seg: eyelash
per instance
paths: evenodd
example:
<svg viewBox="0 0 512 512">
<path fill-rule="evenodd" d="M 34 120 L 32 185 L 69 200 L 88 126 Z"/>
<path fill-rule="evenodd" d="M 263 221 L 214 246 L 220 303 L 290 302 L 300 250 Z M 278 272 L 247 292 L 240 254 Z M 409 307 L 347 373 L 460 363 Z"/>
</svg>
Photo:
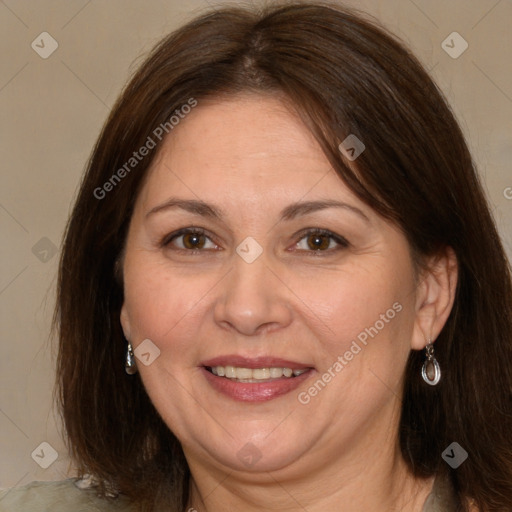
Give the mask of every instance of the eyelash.
<svg viewBox="0 0 512 512">
<path fill-rule="evenodd" d="M 302 240 L 312 235 L 328 237 L 339 245 L 335 248 L 323 250 L 307 250 L 304 252 L 310 252 L 316 255 L 324 253 L 331 253 L 339 250 L 348 248 L 350 244 L 345 238 L 330 231 L 325 229 L 317 228 L 309 228 L 304 230 L 297 234 L 298 240 L 295 244 L 295 246 Z"/>
<path fill-rule="evenodd" d="M 308 252 L 317 255 L 336 252 L 349 247 L 350 243 L 343 237 L 325 229 L 317 228 L 309 228 L 300 232 L 296 235 L 299 239 L 295 242 L 294 247 L 296 246 L 305 238 L 312 235 L 321 236 L 326 236 L 338 244 L 339 247 L 322 250 L 316 249 L 304 250 L 299 248 L 299 251 Z M 189 234 L 205 236 L 209 240 L 214 243 L 203 228 L 195 227 L 181 229 L 164 237 L 160 244 L 163 247 L 168 247 L 173 241 L 182 236 Z M 196 254 L 210 249 L 191 249 L 175 248 L 173 250 L 191 254 Z"/>
</svg>

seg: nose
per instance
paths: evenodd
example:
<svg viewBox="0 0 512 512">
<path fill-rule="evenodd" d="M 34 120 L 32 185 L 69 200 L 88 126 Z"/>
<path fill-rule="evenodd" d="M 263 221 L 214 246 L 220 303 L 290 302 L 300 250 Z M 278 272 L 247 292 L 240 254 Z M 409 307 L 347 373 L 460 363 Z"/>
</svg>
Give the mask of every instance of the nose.
<svg viewBox="0 0 512 512">
<path fill-rule="evenodd" d="M 269 267 L 263 256 L 251 263 L 247 263 L 236 255 L 234 267 L 223 281 L 223 287 L 220 295 L 215 305 L 214 316 L 216 323 L 224 329 L 228 329 L 247 336 L 253 336 L 285 327 L 291 323 L 292 315 L 289 291 L 278 277 L 277 272 Z"/>
</svg>

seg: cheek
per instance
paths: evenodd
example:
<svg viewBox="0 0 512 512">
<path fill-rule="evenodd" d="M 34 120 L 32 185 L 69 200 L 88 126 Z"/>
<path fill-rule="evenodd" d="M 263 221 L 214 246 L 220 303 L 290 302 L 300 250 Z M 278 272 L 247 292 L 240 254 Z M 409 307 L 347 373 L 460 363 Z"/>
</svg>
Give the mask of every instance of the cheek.
<svg viewBox="0 0 512 512">
<path fill-rule="evenodd" d="M 300 285 L 302 297 L 307 297 L 306 306 L 303 306 L 303 314 L 312 318 L 312 329 L 325 353 L 326 359 L 334 361 L 340 355 L 352 350 L 347 356 L 352 359 L 354 352 L 365 355 L 361 360 L 378 360 L 386 350 L 392 352 L 397 345 L 408 351 L 414 311 L 411 305 L 412 296 L 411 292 L 412 268 L 405 261 L 399 273 L 395 264 L 373 266 L 372 259 L 366 264 L 351 265 L 336 274 L 317 274 L 314 282 L 305 279 Z"/>
<path fill-rule="evenodd" d="M 308 304 L 316 315 L 309 326 L 316 339 L 316 345 L 318 378 L 303 390 L 299 398 L 300 403 L 310 403 L 312 407 L 328 411 L 337 418 L 333 422 L 335 432 L 360 422 L 365 423 L 382 407 L 400 395 L 400 387 L 407 358 L 410 351 L 410 342 L 414 318 L 414 304 L 411 293 L 410 277 L 405 266 L 399 279 L 394 266 L 380 267 L 378 272 L 370 272 L 368 265 L 364 270 L 360 267 L 338 274 L 336 279 L 326 279 L 323 292 L 316 286 L 310 286 Z"/>
<path fill-rule="evenodd" d="M 187 347 L 193 350 L 183 350 L 193 340 L 198 329 L 204 319 L 203 300 L 219 279 L 216 274 L 185 273 L 181 270 L 173 269 L 159 261 L 152 261 L 152 257 L 143 254 L 138 258 L 125 261 L 125 306 L 129 317 L 132 337 L 135 344 L 144 339 L 148 338 L 158 346 L 164 355 L 169 352 L 172 360 L 176 360 L 176 356 L 181 357 L 185 354 L 191 354 L 195 347 Z"/>
</svg>

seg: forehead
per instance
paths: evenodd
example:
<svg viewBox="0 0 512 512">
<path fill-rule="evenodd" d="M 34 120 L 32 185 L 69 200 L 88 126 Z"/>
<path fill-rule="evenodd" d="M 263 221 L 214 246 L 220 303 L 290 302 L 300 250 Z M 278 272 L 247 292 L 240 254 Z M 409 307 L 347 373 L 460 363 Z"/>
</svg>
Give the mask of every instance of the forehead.
<svg viewBox="0 0 512 512">
<path fill-rule="evenodd" d="M 197 106 L 167 139 L 167 146 L 175 151 L 186 151 L 192 148 L 198 151 L 198 155 L 204 155 L 206 151 L 214 153 L 219 157 L 233 158 L 277 156 L 287 152 L 303 157 L 308 157 L 314 152 L 321 157 L 321 151 L 310 132 L 291 107 L 278 98 L 266 95 L 247 94 L 231 98 L 213 99 L 199 101 Z"/>
<path fill-rule="evenodd" d="M 275 97 L 254 95 L 245 95 L 226 99 L 212 99 L 200 101 L 195 109 L 185 117 L 164 141 L 161 149 L 150 170 L 143 195 L 145 200 L 158 201 L 171 191 L 175 193 L 195 194 L 205 199 L 213 199 L 220 196 L 238 198 L 244 195 L 272 194 L 274 199 L 285 198 L 296 201 L 299 197 L 316 192 L 321 194 L 337 192 L 345 196 L 351 194 L 332 168 L 314 137 L 299 117 L 286 103 Z M 269 201 L 269 195 L 260 198 Z"/>
</svg>

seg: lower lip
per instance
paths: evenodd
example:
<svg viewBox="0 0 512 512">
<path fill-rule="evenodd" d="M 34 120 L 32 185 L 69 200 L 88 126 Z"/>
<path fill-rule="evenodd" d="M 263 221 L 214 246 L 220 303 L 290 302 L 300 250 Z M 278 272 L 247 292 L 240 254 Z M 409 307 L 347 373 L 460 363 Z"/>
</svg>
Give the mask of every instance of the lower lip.
<svg viewBox="0 0 512 512">
<path fill-rule="evenodd" d="M 250 402 L 261 402 L 270 400 L 286 394 L 294 390 L 310 376 L 313 370 L 309 370 L 298 376 L 289 378 L 285 377 L 271 381 L 256 383 L 247 383 L 239 382 L 223 377 L 215 376 L 203 366 L 202 370 L 207 380 L 215 390 L 237 401 Z"/>
</svg>

